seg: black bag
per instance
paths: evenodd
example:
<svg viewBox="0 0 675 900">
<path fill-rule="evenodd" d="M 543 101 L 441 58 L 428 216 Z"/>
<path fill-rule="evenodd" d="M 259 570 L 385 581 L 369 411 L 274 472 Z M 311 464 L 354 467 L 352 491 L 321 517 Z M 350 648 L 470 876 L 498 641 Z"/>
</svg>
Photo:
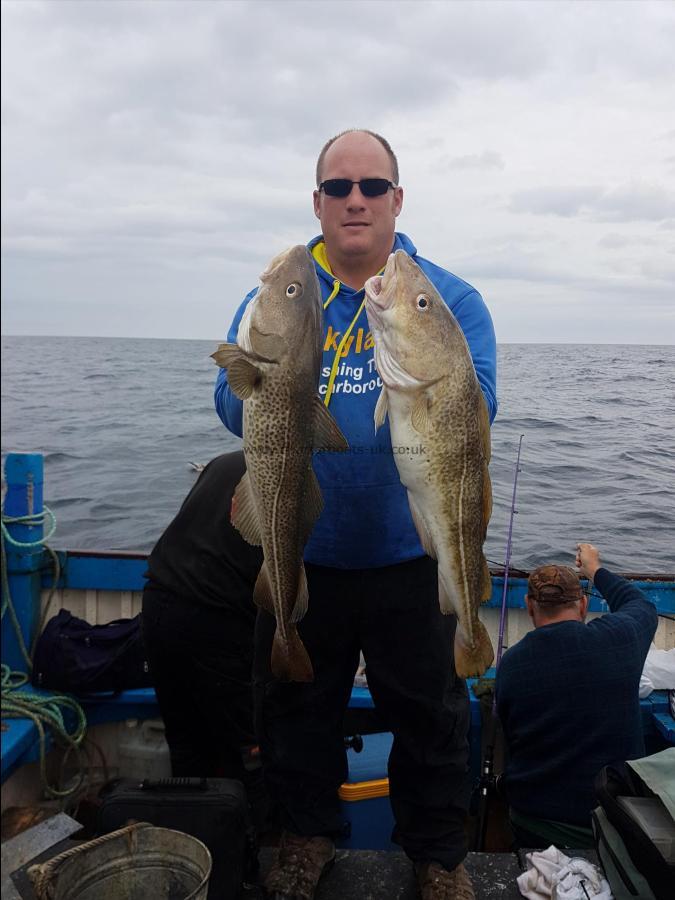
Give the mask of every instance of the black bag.
<svg viewBox="0 0 675 900">
<path fill-rule="evenodd" d="M 123 826 L 131 820 L 145 821 L 159 827 L 172 828 L 194 836 L 205 844 L 211 853 L 213 863 L 208 896 L 212 900 L 233 900 L 239 896 L 244 879 L 253 879 L 257 866 L 257 851 L 254 845 L 253 832 L 249 826 L 247 800 L 243 784 L 238 780 L 222 778 L 168 778 L 140 782 L 128 779 L 115 779 L 103 787 L 99 795 L 98 834 L 106 834 Z"/>
<path fill-rule="evenodd" d="M 655 842 L 654 835 L 657 828 L 666 840 L 670 832 L 671 841 L 675 839 L 675 825 L 668 811 L 657 794 L 643 781 L 628 762 L 618 765 L 604 767 L 595 779 L 595 793 L 600 805 L 592 814 L 592 822 L 598 855 L 615 898 L 670 900 L 675 894 L 675 865 L 669 863 Z M 650 820 L 664 825 L 652 826 L 651 836 L 640 823 L 643 819 L 639 811 L 645 807 L 645 798 Z M 670 780 L 675 776 L 675 755 L 672 755 L 673 773 Z M 641 798 L 640 803 L 633 803 L 634 798 Z M 637 766 L 646 759 L 633 762 Z"/>
<path fill-rule="evenodd" d="M 152 686 L 152 680 L 143 645 L 139 615 L 131 619 L 121 619 L 105 624 L 94 625 L 74 616 L 68 610 L 63 609 L 47 623 L 37 642 L 34 655 L 32 682 L 37 687 L 82 695 L 105 692 L 118 693 L 125 690 Z"/>
</svg>

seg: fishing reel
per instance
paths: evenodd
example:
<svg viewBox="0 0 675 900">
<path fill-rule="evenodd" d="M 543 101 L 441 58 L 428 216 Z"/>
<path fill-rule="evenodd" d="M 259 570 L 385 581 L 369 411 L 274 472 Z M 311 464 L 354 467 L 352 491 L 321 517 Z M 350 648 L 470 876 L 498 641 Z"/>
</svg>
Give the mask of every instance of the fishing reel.
<svg viewBox="0 0 675 900">
<path fill-rule="evenodd" d="M 501 776 L 495 775 L 494 771 L 493 748 L 489 744 L 485 749 L 481 765 L 481 773 L 479 778 L 475 785 L 474 791 L 479 804 L 483 804 L 487 802 L 490 795 L 497 792 L 497 787 L 498 781 Z"/>
</svg>

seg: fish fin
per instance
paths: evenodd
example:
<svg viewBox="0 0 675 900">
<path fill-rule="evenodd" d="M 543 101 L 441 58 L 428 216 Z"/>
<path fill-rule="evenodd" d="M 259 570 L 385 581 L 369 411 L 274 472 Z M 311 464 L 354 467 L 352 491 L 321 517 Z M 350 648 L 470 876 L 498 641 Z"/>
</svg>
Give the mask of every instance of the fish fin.
<svg viewBox="0 0 675 900">
<path fill-rule="evenodd" d="M 481 521 L 481 537 L 483 543 L 486 537 L 493 506 L 491 479 L 488 466 L 491 454 L 490 424 L 487 406 L 483 394 L 479 390 L 479 429 L 483 451 L 483 475 Z M 483 570 L 481 574 L 481 602 L 485 602 L 491 595 L 492 590 L 489 570 L 487 562 L 483 557 Z"/>
<path fill-rule="evenodd" d="M 322 401 L 317 396 L 314 401 L 314 447 L 329 451 L 345 451 L 349 449 L 349 445 L 347 441 L 335 420 Z"/>
<path fill-rule="evenodd" d="M 484 674 L 494 660 L 494 652 L 490 638 L 486 629 L 482 622 L 476 618 L 473 628 L 474 641 L 472 645 L 467 645 L 458 625 L 455 633 L 454 652 L 455 669 L 458 676 L 463 678 L 478 677 Z"/>
<path fill-rule="evenodd" d="M 445 586 L 441 577 L 439 576 L 438 580 L 439 594 L 439 603 L 441 611 L 445 616 L 455 612 L 455 607 L 452 601 L 449 593 Z"/>
<path fill-rule="evenodd" d="M 268 569 L 266 561 L 264 560 L 258 575 L 254 589 L 253 595 L 253 599 L 256 605 L 272 615 L 274 615 L 274 607 L 272 587 Z"/>
<path fill-rule="evenodd" d="M 491 458 L 491 440 L 489 415 L 486 401 L 481 389 L 479 389 L 478 418 L 479 432 L 481 440 L 481 444 L 484 458 L 487 466 Z"/>
<path fill-rule="evenodd" d="M 252 325 L 249 329 L 249 339 L 251 346 L 256 354 L 269 361 L 279 361 L 288 348 L 288 343 L 281 335 L 275 334 L 266 334 L 259 331 Z"/>
<path fill-rule="evenodd" d="M 262 357 L 258 358 L 254 355 L 249 356 L 238 344 L 219 344 L 218 350 L 210 355 L 220 367 L 227 369 L 229 385 L 235 395 L 243 400 L 248 399 L 260 383 L 262 371 L 254 362 L 267 362 Z"/>
<path fill-rule="evenodd" d="M 424 519 L 411 492 L 407 491 L 409 505 L 414 525 L 423 548 L 426 554 L 433 559 L 437 559 L 437 555 L 432 537 L 427 527 Z"/>
<path fill-rule="evenodd" d="M 287 638 L 285 642 L 281 637 L 277 627 L 272 645 L 271 666 L 273 675 L 281 681 L 310 682 L 314 680 L 313 668 L 306 649 L 294 625 L 289 625 L 287 632 Z"/>
<path fill-rule="evenodd" d="M 305 532 L 304 543 L 306 544 L 315 525 L 323 510 L 323 498 L 318 480 L 310 462 L 307 480 L 307 484 L 303 511 L 305 526 Z"/>
<path fill-rule="evenodd" d="M 220 368 L 227 368 L 233 360 L 241 355 L 242 351 L 240 347 L 236 344 L 228 343 L 221 343 L 211 357 Z"/>
<path fill-rule="evenodd" d="M 228 374 L 228 383 L 233 393 L 243 401 L 251 397 L 256 389 L 261 383 L 263 374 L 261 370 L 250 362 L 243 354 L 229 363 L 227 368 Z"/>
<path fill-rule="evenodd" d="M 492 495 L 491 480 L 487 464 L 484 464 L 483 471 L 482 511 L 481 526 L 481 535 L 483 543 L 485 540 L 488 526 L 492 510 Z"/>
<path fill-rule="evenodd" d="M 307 612 L 308 604 L 308 587 L 304 565 L 301 561 L 298 582 L 298 586 L 295 604 L 288 622 L 295 625 L 302 619 Z"/>
<path fill-rule="evenodd" d="M 246 471 L 235 490 L 232 500 L 230 518 L 232 524 L 249 544 L 261 547 L 262 539 L 249 475 Z"/>
<path fill-rule="evenodd" d="M 490 599 L 492 595 L 492 581 L 487 560 L 483 556 L 483 564 L 481 576 L 481 592 L 480 597 L 481 603 L 483 603 Z"/>
<path fill-rule="evenodd" d="M 413 408 L 411 416 L 411 422 L 416 431 L 421 434 L 428 434 L 430 424 L 429 411 L 429 399 L 426 392 L 421 392 L 418 397 Z"/>
<path fill-rule="evenodd" d="M 220 343 L 216 351 L 211 356 L 218 365 L 223 368 L 227 368 L 233 360 L 240 357 L 244 358 L 252 364 L 260 363 L 275 364 L 275 360 L 254 351 L 249 351 L 245 349 L 238 343 Z"/>
<path fill-rule="evenodd" d="M 375 432 L 384 424 L 388 411 L 388 399 L 386 389 L 387 388 L 383 387 L 378 398 L 374 413 Z"/>
</svg>

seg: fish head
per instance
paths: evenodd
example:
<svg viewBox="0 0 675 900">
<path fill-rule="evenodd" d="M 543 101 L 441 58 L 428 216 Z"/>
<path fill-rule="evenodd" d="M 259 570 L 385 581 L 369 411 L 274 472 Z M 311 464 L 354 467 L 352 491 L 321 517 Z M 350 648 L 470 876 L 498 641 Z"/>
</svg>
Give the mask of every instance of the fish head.
<svg viewBox="0 0 675 900">
<path fill-rule="evenodd" d="M 296 245 L 275 256 L 260 277 L 260 286 L 256 294 L 246 308 L 239 327 L 237 342 L 244 350 L 269 361 L 280 362 L 285 358 L 296 355 L 302 346 L 311 346 L 311 336 L 319 335 L 315 343 L 319 342 L 322 331 L 322 319 L 323 313 L 320 288 L 313 258 L 305 245 Z"/>
<path fill-rule="evenodd" d="M 439 293 L 418 265 L 405 251 L 400 250 L 390 255 L 382 275 L 370 278 L 365 285 L 367 317 L 375 343 L 376 366 L 385 386 L 395 390 L 417 390 L 438 381 L 447 371 L 448 352 L 454 340 L 463 338 L 457 322 Z"/>
</svg>

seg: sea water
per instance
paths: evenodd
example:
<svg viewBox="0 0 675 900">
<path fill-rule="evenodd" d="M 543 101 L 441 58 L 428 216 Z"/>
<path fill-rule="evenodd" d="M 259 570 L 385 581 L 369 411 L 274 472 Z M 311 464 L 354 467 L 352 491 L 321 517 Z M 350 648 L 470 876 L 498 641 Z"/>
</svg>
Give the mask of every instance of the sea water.
<svg viewBox="0 0 675 900">
<path fill-rule="evenodd" d="M 604 562 L 620 571 L 669 573 L 675 571 L 675 346 L 509 344 L 498 347 L 499 412 L 493 426 L 491 473 L 494 503 L 485 552 L 493 564 L 503 563 L 509 521 L 518 438 L 524 434 L 513 534 L 512 564 L 526 569 L 550 561 L 572 563 L 575 542 L 586 539 L 600 547 Z M 197 476 L 189 463 L 205 463 L 215 456 L 241 447 L 241 441 L 223 428 L 213 406 L 213 387 L 217 370 L 210 357 L 215 341 L 6 336 L 2 338 L 2 453 L 41 451 L 45 458 L 45 502 L 56 513 L 58 525 L 52 544 L 58 549 L 149 550 L 172 518 Z"/>
</svg>

